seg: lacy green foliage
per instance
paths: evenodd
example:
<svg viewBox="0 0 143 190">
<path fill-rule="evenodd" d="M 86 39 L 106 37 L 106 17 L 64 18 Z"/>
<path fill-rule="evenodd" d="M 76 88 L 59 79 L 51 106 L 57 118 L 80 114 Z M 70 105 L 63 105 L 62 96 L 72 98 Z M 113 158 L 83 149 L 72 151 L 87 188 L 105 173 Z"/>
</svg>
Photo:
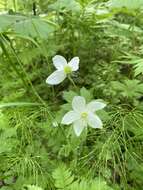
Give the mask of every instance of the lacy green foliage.
<svg viewBox="0 0 143 190">
<path fill-rule="evenodd" d="M 69 170 L 63 165 L 60 166 L 54 171 L 52 175 L 55 181 L 55 187 L 59 189 L 65 189 L 69 186 L 70 186 L 74 179 L 74 178 Z"/>
<path fill-rule="evenodd" d="M 0 154 L 5 154 L 3 153 L 11 152 L 13 150 L 17 143 L 17 139 L 13 138 L 16 136 L 16 127 L 11 127 L 10 129 L 7 118 L 5 117 L 3 113 L 0 112 Z"/>
<path fill-rule="evenodd" d="M 143 14 L 141 9 L 142 1 L 118 0 L 109 1 L 71 0 L 72 1 L 62 0 L 11 1 L 0 0 L 0 9 L 8 12 L 0 14 L 0 107 L 1 111 L 0 118 L 0 189 L 5 190 L 20 190 L 27 187 L 34 189 L 40 188 L 44 190 L 54 190 L 58 189 L 75 190 L 122 190 L 141 190 L 143 186 L 142 178 L 143 174 L 143 153 L 142 146 L 143 132 L 142 128 L 143 124 L 143 111 L 142 94 L 143 90 L 142 81 L 142 44 L 143 38 L 142 36 Z M 61 120 L 64 114 L 71 109 L 71 101 L 75 95 L 82 95 L 88 102 L 94 99 L 104 99 L 108 104 L 106 110 L 98 113 L 103 121 L 104 125 L 102 130 L 94 130 L 90 129 L 86 131 L 78 138 L 74 134 L 71 126 L 61 126 Z M 62 55 L 68 59 L 75 56 L 80 56 L 80 68 L 78 72 L 72 76 L 77 87 L 75 88 L 66 80 L 60 85 L 53 88 L 49 86 L 45 83 L 46 78 L 53 70 L 52 57 L 57 54 Z"/>
<path fill-rule="evenodd" d="M 139 80 L 126 80 L 122 82 L 123 83 L 116 81 L 112 82 L 112 84 L 111 84 L 113 88 L 113 89 L 117 91 L 117 93 L 120 93 L 123 97 L 134 98 L 138 98 L 142 96 L 143 90 L 143 84 L 141 84 Z"/>
<path fill-rule="evenodd" d="M 129 64 L 133 65 L 134 70 L 135 72 L 135 76 L 140 75 L 138 74 L 143 74 L 143 60 L 140 54 L 140 57 L 139 55 L 135 55 L 126 53 L 126 55 L 124 56 L 122 56 L 122 60 L 117 62 L 125 64 L 131 65 Z M 141 47 L 140 53 L 142 54 L 142 49 Z"/>
<path fill-rule="evenodd" d="M 74 182 L 69 189 L 72 190 L 89 190 L 87 189 L 94 190 L 113 190 L 111 187 L 106 184 L 106 182 L 101 179 L 90 180 L 88 181 L 84 179 L 84 180 L 79 181 L 81 182 Z"/>
<path fill-rule="evenodd" d="M 94 190 L 112 190 L 112 188 L 108 186 L 104 180 L 100 179 L 96 179 L 92 180 L 82 179 L 78 181 L 74 181 L 74 177 L 75 178 L 69 170 L 69 169 L 66 168 L 65 165 L 60 165 L 53 173 L 53 177 L 55 181 L 55 187 L 58 189 L 75 190 L 89 190 L 87 189 Z"/>
</svg>

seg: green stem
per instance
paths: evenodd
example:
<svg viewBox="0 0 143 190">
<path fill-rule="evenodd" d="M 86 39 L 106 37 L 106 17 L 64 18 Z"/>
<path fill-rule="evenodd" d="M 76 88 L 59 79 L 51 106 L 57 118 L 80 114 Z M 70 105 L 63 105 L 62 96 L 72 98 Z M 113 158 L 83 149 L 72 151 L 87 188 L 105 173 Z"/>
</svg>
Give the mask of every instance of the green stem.
<svg viewBox="0 0 143 190">
<path fill-rule="evenodd" d="M 7 50 L 6 49 L 6 48 L 2 40 L 0 40 L 0 44 L 4 54 L 5 54 L 6 57 L 9 61 L 10 65 L 16 73 L 20 78 L 21 79 L 23 83 L 26 88 L 27 90 L 28 88 L 28 86 L 24 78 L 17 68 L 13 62 L 13 61 L 10 56 Z M 3 39 L 2 35 L 1 36 Z"/>
<path fill-rule="evenodd" d="M 69 76 L 68 77 L 68 78 L 76 90 L 77 87 L 73 79 Z"/>
<path fill-rule="evenodd" d="M 23 72 L 26 77 L 27 81 L 31 88 L 31 89 L 35 95 L 44 106 L 46 106 L 46 104 L 43 100 L 39 95 L 35 89 L 32 83 L 27 74 L 22 65 L 21 61 L 17 55 L 13 46 L 12 45 L 11 43 L 10 45 L 10 49 L 11 47 L 12 52 L 16 58 L 18 63 L 19 63 L 19 65 L 21 68 Z M 3 35 L 3 39 L 7 42 L 7 41 Z"/>
</svg>

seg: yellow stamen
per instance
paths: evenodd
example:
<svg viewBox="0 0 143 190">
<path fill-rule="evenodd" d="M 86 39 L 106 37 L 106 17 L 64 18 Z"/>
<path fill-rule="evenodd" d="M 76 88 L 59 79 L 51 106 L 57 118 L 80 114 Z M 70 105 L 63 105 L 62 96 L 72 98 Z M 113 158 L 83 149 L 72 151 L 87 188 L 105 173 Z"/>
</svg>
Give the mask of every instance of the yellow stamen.
<svg viewBox="0 0 143 190">
<path fill-rule="evenodd" d="M 87 118 L 88 114 L 89 113 L 83 112 L 81 115 L 82 118 L 85 119 Z"/>
<path fill-rule="evenodd" d="M 66 66 L 64 67 L 64 71 L 66 74 L 70 74 L 72 71 L 71 67 L 70 66 Z"/>
</svg>

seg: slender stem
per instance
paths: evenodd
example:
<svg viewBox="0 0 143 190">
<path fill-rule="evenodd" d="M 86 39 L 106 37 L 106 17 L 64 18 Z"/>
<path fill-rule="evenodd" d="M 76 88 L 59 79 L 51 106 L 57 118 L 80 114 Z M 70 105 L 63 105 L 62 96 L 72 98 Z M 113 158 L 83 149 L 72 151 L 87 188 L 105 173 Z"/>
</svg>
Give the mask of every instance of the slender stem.
<svg viewBox="0 0 143 190">
<path fill-rule="evenodd" d="M 22 76 L 18 69 L 13 62 L 13 61 L 10 56 L 6 49 L 6 48 L 2 40 L 0 40 L 0 42 L 1 48 L 2 48 L 4 53 L 6 57 L 9 61 L 10 64 L 9 64 L 20 78 L 21 79 L 23 83 L 26 88 L 27 90 L 28 88 L 28 86 L 23 76 L 23 74 Z M 1 37 L 3 38 L 2 34 Z"/>
<path fill-rule="evenodd" d="M 19 64 L 19 65 L 21 68 L 23 72 L 26 77 L 27 81 L 31 88 L 31 89 L 35 95 L 44 106 L 46 106 L 46 104 L 43 100 L 39 95 L 35 89 L 32 83 L 27 74 L 22 65 L 21 61 L 15 51 L 14 47 L 13 47 L 11 43 L 9 47 L 11 48 L 13 54 L 17 60 L 17 61 Z M 7 42 L 5 38 L 3 39 Z"/>
<path fill-rule="evenodd" d="M 63 128 L 64 127 L 60 125 L 62 124 L 59 124 L 59 128 L 60 128 L 62 133 L 68 144 L 70 144 L 69 138 L 67 137 L 65 132 Z"/>
<path fill-rule="evenodd" d="M 69 76 L 68 77 L 68 78 L 72 84 L 73 84 L 74 88 L 78 88 L 77 87 L 73 79 Z"/>
</svg>

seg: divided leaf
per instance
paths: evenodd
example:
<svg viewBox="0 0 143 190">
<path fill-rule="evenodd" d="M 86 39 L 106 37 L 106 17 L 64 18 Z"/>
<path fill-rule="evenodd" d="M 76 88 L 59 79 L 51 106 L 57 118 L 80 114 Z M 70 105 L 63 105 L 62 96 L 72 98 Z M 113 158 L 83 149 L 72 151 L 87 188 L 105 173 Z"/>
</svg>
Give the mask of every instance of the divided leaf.
<svg viewBox="0 0 143 190">
<path fill-rule="evenodd" d="M 70 185 L 73 181 L 74 179 L 74 175 L 73 177 L 71 171 L 68 170 L 70 169 L 67 169 L 65 165 L 61 164 L 63 165 L 61 165 L 56 169 L 55 170 L 52 175 L 55 181 L 55 187 L 59 189 L 64 189 Z"/>
</svg>

